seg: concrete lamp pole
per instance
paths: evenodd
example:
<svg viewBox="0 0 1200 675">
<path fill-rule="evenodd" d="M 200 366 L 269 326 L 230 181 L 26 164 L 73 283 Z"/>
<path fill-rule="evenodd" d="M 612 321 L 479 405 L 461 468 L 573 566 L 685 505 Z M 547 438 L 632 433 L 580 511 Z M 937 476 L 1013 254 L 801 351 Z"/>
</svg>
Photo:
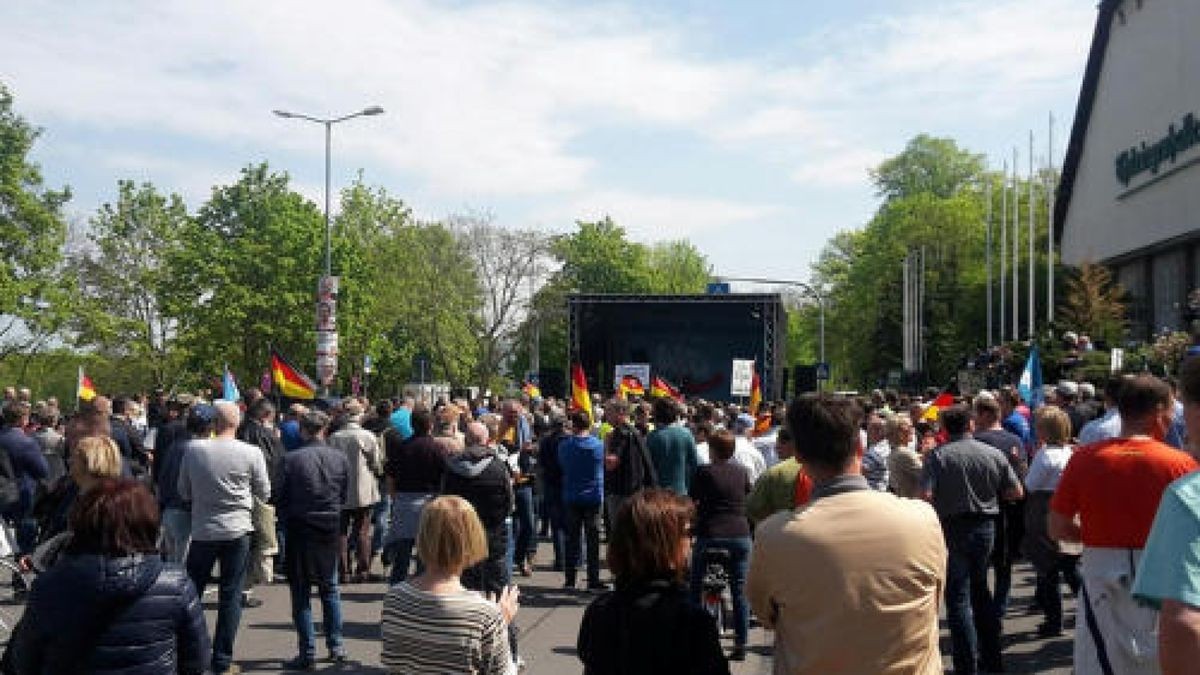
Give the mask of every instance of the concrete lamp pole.
<svg viewBox="0 0 1200 675">
<path fill-rule="evenodd" d="M 276 110 L 272 111 L 276 116 L 287 119 L 298 119 L 323 125 L 325 133 L 325 189 L 324 204 L 325 240 L 323 274 L 326 278 L 332 276 L 331 263 L 331 230 L 330 207 L 331 177 L 331 134 L 333 125 L 358 117 L 381 115 L 385 110 L 379 106 L 371 106 L 362 110 L 343 116 L 335 118 L 320 118 L 300 113 L 282 110 Z M 328 394 L 328 387 L 323 383 L 324 394 Z"/>
</svg>

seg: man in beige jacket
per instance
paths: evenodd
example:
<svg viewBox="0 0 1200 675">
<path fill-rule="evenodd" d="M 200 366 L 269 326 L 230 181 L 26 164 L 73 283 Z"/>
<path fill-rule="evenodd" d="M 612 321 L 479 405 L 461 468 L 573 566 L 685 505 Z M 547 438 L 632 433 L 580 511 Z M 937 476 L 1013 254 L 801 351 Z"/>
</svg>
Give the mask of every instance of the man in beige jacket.
<svg viewBox="0 0 1200 675">
<path fill-rule="evenodd" d="M 947 554 L 938 518 L 929 504 L 872 490 L 859 471 L 862 452 L 858 431 L 863 411 L 850 399 L 810 394 L 796 399 L 788 409 L 787 420 L 797 454 L 814 483 L 811 503 L 805 508 L 775 514 L 759 524 L 746 589 L 752 608 L 764 625 L 776 631 L 774 673 L 794 675 L 844 673 L 933 675 L 942 673 L 938 640 L 938 606 L 945 579 Z"/>
<path fill-rule="evenodd" d="M 347 494 L 342 514 L 341 559 L 341 574 L 349 577 L 352 567 L 349 552 L 349 543 L 352 538 L 356 545 L 354 575 L 344 580 L 358 582 L 370 580 L 370 569 L 372 558 L 371 534 L 372 512 L 374 506 L 381 498 L 378 486 L 378 476 L 382 467 L 382 455 L 376 435 L 362 428 L 361 423 L 364 409 L 357 401 L 351 400 L 344 405 L 345 423 L 340 430 L 328 437 L 327 442 L 330 446 L 345 452 L 349 463 L 349 477 Z"/>
</svg>

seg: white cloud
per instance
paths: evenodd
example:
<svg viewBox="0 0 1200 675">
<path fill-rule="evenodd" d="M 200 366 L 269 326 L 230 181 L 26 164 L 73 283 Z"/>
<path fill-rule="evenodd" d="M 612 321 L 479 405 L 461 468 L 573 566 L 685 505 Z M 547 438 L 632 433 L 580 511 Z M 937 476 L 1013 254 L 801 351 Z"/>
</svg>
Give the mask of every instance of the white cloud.
<svg viewBox="0 0 1200 675">
<path fill-rule="evenodd" d="M 571 222 L 575 220 L 593 221 L 608 216 L 624 228 L 632 239 L 648 242 L 686 238 L 700 234 L 725 229 L 734 230 L 775 215 L 781 211 L 780 207 L 685 195 L 665 195 L 616 190 L 602 190 L 588 193 L 544 214 L 547 218 L 560 222 Z"/>
<path fill-rule="evenodd" d="M 205 3 L 141 0 L 125 3 L 0 3 L 0 78 L 13 87 L 21 111 L 44 126 L 64 125 L 94 133 L 100 145 L 122 134 L 160 140 L 164 153 L 112 147 L 114 170 L 156 172 L 177 183 L 164 188 L 207 196 L 207 186 L 227 181 L 237 170 L 213 166 L 230 153 L 210 152 L 208 158 L 172 154 L 177 145 L 236 150 L 248 161 L 285 155 L 320 163 L 320 128 L 268 114 L 278 107 L 322 116 L 380 104 L 388 113 L 339 126 L 333 135 L 339 166 L 369 166 L 370 175 L 403 176 L 405 196 L 445 203 L 523 203 L 557 223 L 610 213 L 640 237 L 656 238 L 687 236 L 781 216 L 778 206 L 727 201 L 654 184 L 633 186 L 598 179 L 596 168 L 614 159 L 579 142 L 595 129 L 665 130 L 768 165 L 764 173 L 783 173 L 803 189 L 863 187 L 856 198 L 869 200 L 867 171 L 918 131 L 952 134 L 1009 119 L 1015 110 L 1076 88 L 1095 8 L 1079 0 L 939 1 L 908 15 L 858 18 L 820 30 L 794 51 L 819 57 L 789 62 L 776 45 L 769 56 L 717 57 L 698 51 L 695 31 L 719 28 L 610 4 L 583 7 L 526 0 L 477 4 L 420 1 L 348 0 L 332 12 L 324 1 L 214 0 Z M 716 166 L 704 168 L 715 182 L 738 180 Z M 797 197 L 782 193 L 766 200 L 779 205 Z M 302 185 L 305 195 L 320 198 L 320 186 Z M 861 223 L 830 222 L 831 231 Z M 835 211 L 858 214 L 857 204 Z"/>
</svg>

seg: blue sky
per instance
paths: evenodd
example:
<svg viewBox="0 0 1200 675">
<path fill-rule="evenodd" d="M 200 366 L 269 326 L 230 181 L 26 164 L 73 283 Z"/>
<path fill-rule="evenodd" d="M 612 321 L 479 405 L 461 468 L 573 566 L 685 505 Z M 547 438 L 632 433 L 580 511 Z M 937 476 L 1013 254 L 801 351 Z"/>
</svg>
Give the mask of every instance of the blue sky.
<svg viewBox="0 0 1200 675">
<path fill-rule="evenodd" d="M 688 237 L 707 254 L 720 275 L 803 279 L 827 238 L 839 230 L 863 226 L 876 206 L 867 171 L 921 132 L 950 136 L 999 164 L 1015 144 L 1026 149 L 1030 128 L 1037 132 L 1038 163 L 1045 162 L 1048 112 L 1057 116 L 1055 157 L 1061 162 L 1094 20 L 1095 0 L 997 0 L 697 1 L 608 3 L 518 0 L 504 3 L 364 0 L 331 3 L 267 1 L 66 3 L 14 1 L 0 5 L 0 79 L 14 92 L 18 111 L 46 130 L 34 153 L 50 183 L 73 186 L 72 218 L 82 224 L 123 178 L 152 181 L 198 207 L 213 185 L 231 182 L 241 166 L 264 160 L 292 175 L 297 189 L 321 203 L 324 143 L 320 127 L 272 117 L 274 107 L 331 116 L 378 104 L 388 112 L 334 128 L 334 190 L 350 182 L 359 170 L 431 220 L 464 211 L 490 211 L 502 225 L 564 232 L 574 221 L 610 214 L 639 241 Z"/>
</svg>

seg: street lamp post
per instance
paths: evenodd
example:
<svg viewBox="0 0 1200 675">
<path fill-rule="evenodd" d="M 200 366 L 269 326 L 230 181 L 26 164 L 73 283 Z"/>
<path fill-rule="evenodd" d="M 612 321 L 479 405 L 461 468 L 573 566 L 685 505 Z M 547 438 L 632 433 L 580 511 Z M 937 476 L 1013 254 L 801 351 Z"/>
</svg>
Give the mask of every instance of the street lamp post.
<svg viewBox="0 0 1200 675">
<path fill-rule="evenodd" d="M 764 284 L 782 285 L 798 287 L 816 299 L 818 303 L 819 313 L 819 346 L 820 362 L 823 364 L 827 363 L 825 359 L 826 355 L 825 346 L 825 296 L 810 284 L 795 280 L 766 279 L 760 278 L 717 277 L 718 281 L 727 282 L 731 281 Z"/>
<path fill-rule="evenodd" d="M 272 112 L 277 116 L 287 119 L 299 119 L 323 125 L 325 133 L 325 185 L 324 208 L 325 234 L 324 263 L 323 269 L 324 277 L 332 277 L 331 260 L 331 230 L 330 207 L 331 177 L 331 133 L 333 125 L 358 117 L 379 115 L 385 112 L 381 106 L 371 106 L 362 110 L 337 118 L 320 118 L 304 114 L 277 109 Z M 322 382 L 323 389 L 328 393 L 328 385 Z M 336 334 L 336 323 L 333 330 Z"/>
</svg>

